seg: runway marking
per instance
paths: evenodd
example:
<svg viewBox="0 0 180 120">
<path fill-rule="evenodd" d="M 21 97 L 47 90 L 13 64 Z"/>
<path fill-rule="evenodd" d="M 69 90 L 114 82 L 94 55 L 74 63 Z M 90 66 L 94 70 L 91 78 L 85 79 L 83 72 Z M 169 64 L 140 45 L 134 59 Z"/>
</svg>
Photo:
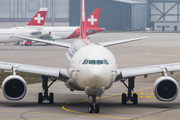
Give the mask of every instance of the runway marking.
<svg viewBox="0 0 180 120">
<path fill-rule="evenodd" d="M 109 118 L 122 119 L 126 120 L 124 119 L 135 120 L 148 120 L 146 119 L 133 118 L 121 117 L 111 116 L 103 115 L 95 114 L 80 112 L 71 110 L 66 108 L 66 106 L 73 104 L 75 104 L 88 101 L 90 100 L 81 100 L 83 101 L 79 101 L 67 104 L 63 105 L 62 108 L 63 109 L 67 111 L 79 114 L 84 114 L 90 116 L 98 117 Z M 106 98 L 116 96 L 118 96 L 123 93 L 117 93 L 119 94 L 115 94 L 101 97 L 102 98 Z M 152 87 L 148 88 L 147 88 L 134 91 L 135 92 L 147 90 L 154 88 Z"/>
</svg>

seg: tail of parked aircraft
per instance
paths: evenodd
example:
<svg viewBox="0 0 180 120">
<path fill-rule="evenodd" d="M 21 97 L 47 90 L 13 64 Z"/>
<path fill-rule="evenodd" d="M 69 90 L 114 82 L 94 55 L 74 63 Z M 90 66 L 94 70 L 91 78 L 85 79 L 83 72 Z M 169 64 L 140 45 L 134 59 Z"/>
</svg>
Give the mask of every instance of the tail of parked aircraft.
<svg viewBox="0 0 180 120">
<path fill-rule="evenodd" d="M 86 22 L 85 18 L 86 20 L 85 13 L 85 0 L 81 0 L 81 20 L 80 18 L 81 22 L 80 20 L 81 25 L 80 28 L 80 34 L 79 38 L 82 39 L 87 39 L 86 30 Z"/>
<path fill-rule="evenodd" d="M 88 18 L 87 17 L 86 23 L 86 27 L 89 28 L 97 28 L 98 24 L 101 11 L 101 8 L 96 8 Z"/>
<path fill-rule="evenodd" d="M 40 8 L 39 10 L 27 25 L 27 27 L 43 27 L 44 25 L 46 15 L 47 11 L 47 8 Z"/>
</svg>

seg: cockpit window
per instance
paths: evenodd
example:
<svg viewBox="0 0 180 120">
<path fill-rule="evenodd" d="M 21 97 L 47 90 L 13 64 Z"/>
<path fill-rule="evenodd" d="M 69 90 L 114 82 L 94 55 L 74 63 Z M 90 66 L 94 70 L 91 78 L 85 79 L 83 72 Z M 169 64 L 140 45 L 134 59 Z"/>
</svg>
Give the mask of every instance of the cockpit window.
<svg viewBox="0 0 180 120">
<path fill-rule="evenodd" d="M 98 65 L 103 64 L 103 60 L 97 60 L 97 63 Z"/>
<path fill-rule="evenodd" d="M 92 65 L 96 64 L 96 61 L 95 60 L 89 60 L 89 64 L 94 64 Z"/>
<path fill-rule="evenodd" d="M 83 64 L 87 64 L 88 62 L 88 60 L 86 58 L 83 62 Z"/>
<path fill-rule="evenodd" d="M 104 62 L 106 65 L 110 65 L 109 64 L 107 60 L 104 60 Z"/>
<path fill-rule="evenodd" d="M 90 64 L 95 65 L 95 64 L 99 65 L 106 64 L 104 65 L 109 65 L 108 61 L 106 59 L 102 60 L 91 60 L 85 59 L 82 64 Z"/>
</svg>

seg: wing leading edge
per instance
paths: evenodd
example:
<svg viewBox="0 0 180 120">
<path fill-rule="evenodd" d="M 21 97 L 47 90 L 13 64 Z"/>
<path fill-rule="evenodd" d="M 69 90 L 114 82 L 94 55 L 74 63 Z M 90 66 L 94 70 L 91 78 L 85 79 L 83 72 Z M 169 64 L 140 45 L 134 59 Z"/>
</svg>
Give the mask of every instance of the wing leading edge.
<svg viewBox="0 0 180 120">
<path fill-rule="evenodd" d="M 66 82 L 69 78 L 70 78 L 66 69 L 56 68 L 47 67 L 37 66 L 23 64 L 13 63 L 4 62 L 0 62 L 0 70 L 16 71 L 20 72 L 24 72 L 29 73 L 42 75 L 56 78 L 61 80 L 62 81 Z"/>
<path fill-rule="evenodd" d="M 180 63 L 172 63 L 170 64 L 166 64 L 156 65 L 148 66 L 138 67 L 132 68 L 118 69 L 117 72 L 117 79 L 127 78 L 139 76 L 146 76 L 150 74 L 161 73 L 171 72 L 180 71 Z"/>
</svg>

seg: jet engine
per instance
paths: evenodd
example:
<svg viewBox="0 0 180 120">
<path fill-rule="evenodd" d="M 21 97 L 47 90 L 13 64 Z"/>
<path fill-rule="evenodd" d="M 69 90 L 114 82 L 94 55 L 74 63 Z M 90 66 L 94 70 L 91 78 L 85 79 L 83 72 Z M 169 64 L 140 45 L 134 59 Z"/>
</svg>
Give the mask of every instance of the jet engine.
<svg viewBox="0 0 180 120">
<path fill-rule="evenodd" d="M 174 100 L 177 96 L 178 95 L 178 91 L 179 87 L 177 82 L 173 78 L 165 76 L 161 77 L 160 77 L 157 79 L 156 80 L 154 84 L 154 93 L 157 99 L 161 100 L 162 101 L 170 101 Z"/>
<path fill-rule="evenodd" d="M 25 95 L 27 90 L 27 85 L 25 80 L 21 77 L 17 75 L 13 75 L 6 77 L 3 82 L 2 84 L 2 88 L 4 96 L 8 99 L 11 100 L 18 100 L 22 99 Z"/>
</svg>

